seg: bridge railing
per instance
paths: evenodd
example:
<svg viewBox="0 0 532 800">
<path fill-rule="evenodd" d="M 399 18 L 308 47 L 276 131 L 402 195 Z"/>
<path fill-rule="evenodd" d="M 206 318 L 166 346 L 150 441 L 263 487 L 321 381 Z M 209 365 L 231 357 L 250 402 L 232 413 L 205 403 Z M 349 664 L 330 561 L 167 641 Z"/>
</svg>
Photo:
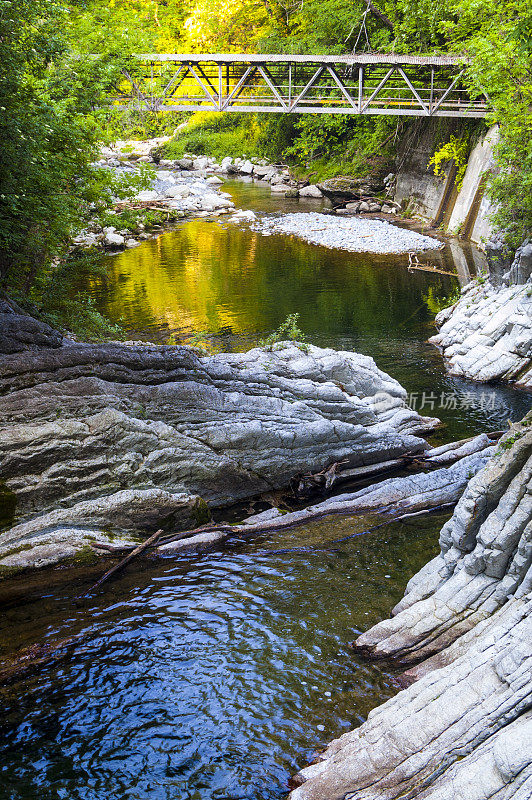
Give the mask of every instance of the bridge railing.
<svg viewBox="0 0 532 800">
<path fill-rule="evenodd" d="M 464 83 L 464 64 L 462 60 L 448 56 L 423 57 L 376 54 L 369 55 L 329 56 L 214 54 L 143 54 L 132 59 L 130 69 L 124 70 L 124 79 L 111 99 L 114 105 L 143 107 L 156 112 L 165 111 L 208 109 L 245 112 L 394 115 L 464 117 L 484 117 L 489 109 L 485 97 L 471 98 Z"/>
</svg>

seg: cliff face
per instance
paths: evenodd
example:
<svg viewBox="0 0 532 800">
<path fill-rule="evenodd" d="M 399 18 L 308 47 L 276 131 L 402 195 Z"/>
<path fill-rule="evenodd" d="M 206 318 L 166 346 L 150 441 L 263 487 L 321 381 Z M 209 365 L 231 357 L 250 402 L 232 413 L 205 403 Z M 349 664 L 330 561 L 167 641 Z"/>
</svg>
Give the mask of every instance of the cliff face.
<svg viewBox="0 0 532 800">
<path fill-rule="evenodd" d="M 401 665 L 411 665 L 402 680 L 414 684 L 371 713 L 364 725 L 332 742 L 316 763 L 300 772 L 294 780 L 301 785 L 291 793 L 291 800 L 393 800 L 408 798 L 431 800 L 530 800 L 532 790 L 532 413 L 501 440 L 496 456 L 470 482 L 453 515 L 440 534 L 441 553 L 409 582 L 405 596 L 394 610 L 394 616 L 361 635 L 354 644 L 356 651 L 370 658 L 387 659 Z"/>
<path fill-rule="evenodd" d="M 396 162 L 396 187 L 394 200 L 410 210 L 412 214 L 429 222 L 436 227 L 442 226 L 448 232 L 454 234 L 460 233 L 475 243 L 480 244 L 491 235 L 490 215 L 491 209 L 489 200 L 484 194 L 484 187 L 487 174 L 493 167 L 493 149 L 498 139 L 498 130 L 496 126 L 478 134 L 478 139 L 469 156 L 466 171 L 460 187 L 456 186 L 457 167 L 452 161 L 444 165 L 441 175 L 436 176 L 430 161 L 435 152 L 452 137 L 459 139 L 470 136 L 472 131 L 471 123 L 456 120 L 440 119 L 421 120 L 412 126 L 399 144 Z"/>
</svg>

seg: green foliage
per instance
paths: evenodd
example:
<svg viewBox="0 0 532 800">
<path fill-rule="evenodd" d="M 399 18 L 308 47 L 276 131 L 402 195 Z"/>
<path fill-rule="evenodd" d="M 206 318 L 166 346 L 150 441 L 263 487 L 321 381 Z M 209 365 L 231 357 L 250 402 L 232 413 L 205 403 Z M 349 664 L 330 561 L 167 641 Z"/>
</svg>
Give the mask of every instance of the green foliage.
<svg viewBox="0 0 532 800">
<path fill-rule="evenodd" d="M 264 339 L 260 340 L 259 345 L 271 351 L 274 349 L 276 344 L 287 341 L 293 341 L 303 352 L 308 352 L 309 347 L 305 335 L 298 326 L 299 313 L 294 313 L 288 315 L 285 321 L 281 324 L 277 330 Z"/>
<path fill-rule="evenodd" d="M 314 116 L 305 114 L 295 124 L 297 136 L 291 146 L 285 150 L 285 155 L 294 160 L 307 171 L 312 170 L 312 175 L 318 180 L 343 174 L 362 176 L 375 171 L 386 169 L 392 159 L 393 151 L 393 141 L 398 124 L 396 120 L 387 117 L 367 118 L 354 118 L 348 115 Z"/>
<path fill-rule="evenodd" d="M 256 117 L 248 114 L 239 114 L 212 112 L 199 112 L 190 119 L 185 129 L 181 130 L 163 149 L 164 156 L 168 158 L 179 158 L 188 153 L 199 155 L 209 155 L 220 160 L 226 156 L 238 157 L 260 155 L 261 126 Z"/>
<path fill-rule="evenodd" d="M 85 340 L 122 339 L 125 333 L 120 326 L 113 324 L 98 311 L 94 299 L 80 289 L 86 278 L 105 277 L 107 273 L 106 257 L 98 252 L 85 251 L 81 253 L 76 253 L 65 259 L 58 265 L 51 267 L 46 271 L 39 273 L 29 298 L 15 294 L 15 298 L 20 304 L 52 326 L 60 330 L 73 333 Z"/>
<path fill-rule="evenodd" d="M 80 60 L 73 56 L 63 35 L 63 28 L 67 26 L 67 9 L 52 0 L 0 0 L 0 286 L 5 289 L 29 292 L 42 270 L 46 271 L 54 261 L 65 254 L 71 238 L 86 222 L 89 216 L 112 201 L 113 196 L 125 198 L 147 185 L 149 177 L 145 171 L 130 179 L 118 178 L 108 170 L 92 168 L 91 163 L 97 152 L 97 142 L 101 132 L 95 110 L 117 68 L 106 59 Z"/>
<path fill-rule="evenodd" d="M 451 135 L 448 141 L 440 145 L 429 161 L 429 166 L 433 166 L 434 175 L 441 175 L 444 170 L 444 166 L 448 161 L 453 161 L 457 169 L 455 183 L 457 191 L 461 189 L 466 170 L 470 148 L 469 143 L 469 139 L 466 137 L 459 139 Z"/>
<path fill-rule="evenodd" d="M 502 453 L 510 450 L 516 442 L 520 439 L 525 435 L 525 431 L 518 431 L 513 434 L 507 437 L 504 441 L 500 442 L 495 454 L 497 456 L 501 455 Z"/>
<path fill-rule="evenodd" d="M 496 149 L 497 168 L 491 176 L 488 187 L 497 208 L 494 218 L 495 225 L 505 233 L 507 243 L 515 248 L 530 233 L 532 224 L 532 7 L 524 0 L 457 0 L 457 8 L 460 13 L 455 26 L 446 26 L 446 32 L 452 45 L 468 54 L 470 61 L 467 67 L 467 75 L 470 91 L 475 94 L 487 93 L 494 111 L 489 121 L 500 125 L 500 141 Z"/>
</svg>

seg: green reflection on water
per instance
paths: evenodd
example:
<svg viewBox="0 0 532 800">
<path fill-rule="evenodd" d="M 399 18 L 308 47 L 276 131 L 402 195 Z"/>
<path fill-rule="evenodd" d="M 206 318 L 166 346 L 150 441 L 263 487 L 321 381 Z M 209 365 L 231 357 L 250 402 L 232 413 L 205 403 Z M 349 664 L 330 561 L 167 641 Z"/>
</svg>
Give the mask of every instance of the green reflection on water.
<svg viewBox="0 0 532 800">
<path fill-rule="evenodd" d="M 103 309 L 115 322 L 121 318 L 128 329 L 149 330 L 149 337 L 161 341 L 173 331 L 188 333 L 204 331 L 217 335 L 230 334 L 233 349 L 242 349 L 248 342 L 276 328 L 290 312 L 299 311 L 304 330 L 311 335 L 355 338 L 360 335 L 413 337 L 426 334 L 432 317 L 423 299 L 430 285 L 436 296 L 448 295 L 457 282 L 451 277 L 406 271 L 407 257 L 354 254 L 310 245 L 293 237 L 276 236 L 266 237 L 256 232 L 227 223 L 191 220 L 178 229 L 113 258 L 106 281 L 92 286 Z"/>
<path fill-rule="evenodd" d="M 292 236 L 266 236 L 221 219 L 189 219 L 175 230 L 109 259 L 107 278 L 95 280 L 89 287 L 99 306 L 114 321 L 121 321 L 133 337 L 161 343 L 195 341 L 208 344 L 213 350 L 240 351 L 254 346 L 294 312 L 300 313 L 299 325 L 310 342 L 319 346 L 356 351 L 373 357 L 379 367 L 399 381 L 425 415 L 438 416 L 446 425 L 443 436 L 446 441 L 506 426 L 508 419 L 520 419 L 530 407 L 530 396 L 505 387 L 488 387 L 449 376 L 439 352 L 426 341 L 436 330 L 425 299 L 449 296 L 459 284 L 453 276 L 408 270 L 408 256 L 357 254 L 310 245 Z M 230 188 L 237 206 L 254 208 L 260 212 L 317 210 L 319 205 L 291 200 L 272 200 L 269 190 L 256 185 L 231 183 Z M 447 271 L 458 270 L 464 282 L 479 254 L 453 241 L 442 250 L 425 253 L 421 259 Z M 433 398 L 421 408 L 422 397 Z"/>
</svg>

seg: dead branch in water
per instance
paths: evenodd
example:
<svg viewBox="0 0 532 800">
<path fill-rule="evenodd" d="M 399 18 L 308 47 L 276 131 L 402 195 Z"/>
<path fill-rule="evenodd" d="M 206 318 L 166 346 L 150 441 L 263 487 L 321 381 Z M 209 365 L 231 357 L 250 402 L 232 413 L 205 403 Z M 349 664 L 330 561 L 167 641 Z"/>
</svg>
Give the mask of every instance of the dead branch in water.
<svg viewBox="0 0 532 800">
<path fill-rule="evenodd" d="M 89 590 L 76 599 L 80 600 L 84 599 L 97 589 L 115 573 L 124 567 L 134 558 L 143 552 L 159 538 L 162 534 L 164 530 L 160 529 L 146 540 L 131 551 L 116 565 L 109 569 Z"/>
<path fill-rule="evenodd" d="M 443 270 L 431 265 L 424 265 L 420 262 L 416 253 L 410 251 L 408 252 L 409 262 L 408 271 L 416 270 L 436 273 L 454 277 L 457 277 L 456 273 L 451 272 Z"/>
</svg>

